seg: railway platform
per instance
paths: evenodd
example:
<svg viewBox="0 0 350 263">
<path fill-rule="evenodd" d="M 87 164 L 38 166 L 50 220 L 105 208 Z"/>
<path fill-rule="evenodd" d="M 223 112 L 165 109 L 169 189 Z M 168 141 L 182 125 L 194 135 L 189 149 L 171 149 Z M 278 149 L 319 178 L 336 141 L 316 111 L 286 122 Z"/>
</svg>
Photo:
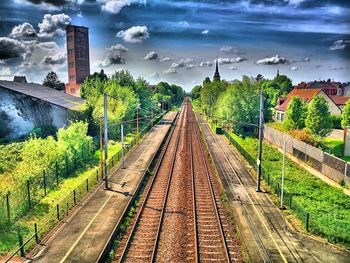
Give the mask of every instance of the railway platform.
<svg viewBox="0 0 350 263">
<path fill-rule="evenodd" d="M 51 236 L 45 243 L 40 244 L 39 252 L 31 259 L 34 262 L 98 262 L 109 244 L 116 229 L 132 197 L 137 190 L 143 179 L 150 165 L 167 134 L 176 117 L 176 112 L 170 112 L 157 124 L 150 131 L 130 153 L 125 157 L 125 170 L 118 164 L 117 168 L 113 169 L 109 178 L 109 189 L 104 191 L 104 182 L 94 190 L 94 191 L 80 206 Z"/>
<path fill-rule="evenodd" d="M 349 252 L 329 244 L 321 240 L 307 236 L 294 230 L 279 209 L 272 201 L 268 193 L 264 192 L 257 193 L 255 190 L 256 184 L 255 178 L 251 175 L 247 167 L 240 157 L 232 148 L 223 135 L 214 134 L 201 114 L 197 113 L 197 118 L 208 147 L 209 151 L 221 180 L 223 188 L 226 193 L 242 238 L 244 242 L 250 262 L 349 262 Z"/>
</svg>

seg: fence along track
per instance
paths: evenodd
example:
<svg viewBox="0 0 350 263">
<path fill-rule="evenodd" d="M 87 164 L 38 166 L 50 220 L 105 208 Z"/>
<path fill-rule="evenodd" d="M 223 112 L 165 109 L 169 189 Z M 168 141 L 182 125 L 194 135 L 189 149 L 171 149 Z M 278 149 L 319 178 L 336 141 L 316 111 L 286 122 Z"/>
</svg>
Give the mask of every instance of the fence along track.
<svg viewBox="0 0 350 263">
<path fill-rule="evenodd" d="M 179 144 L 181 131 L 180 128 L 184 118 L 184 105 L 180 111 L 179 116 L 176 120 L 173 128 L 168 138 L 165 146 L 158 161 L 150 184 L 131 230 L 123 250 L 119 259 L 120 262 L 127 261 L 142 260 L 155 261 L 157 245 L 158 241 L 168 193 L 177 150 Z M 167 177 L 159 175 L 158 174 L 162 167 L 163 169 L 164 159 L 171 143 L 176 128 L 177 130 L 177 135 L 175 143 L 174 152 L 171 159 L 171 168 Z M 179 118 L 181 118 L 181 123 L 178 127 L 177 125 Z M 150 220 L 151 224 L 147 223 L 147 215 Z M 162 193 L 166 189 L 166 192 Z"/>
<path fill-rule="evenodd" d="M 195 226 L 196 236 L 198 240 L 196 248 L 200 251 L 196 251 L 197 258 L 196 262 L 208 261 L 223 262 L 231 262 L 231 254 L 228 247 L 218 206 L 217 201 L 218 198 L 215 195 L 210 175 L 208 164 L 203 151 L 197 125 L 194 118 L 192 108 L 191 110 L 190 140 L 191 142 L 191 158 L 194 164 L 193 169 L 194 190 L 193 195 L 195 207 Z M 199 152 L 200 160 L 194 161 L 194 152 L 193 154 L 194 145 L 196 145 Z M 197 167 L 198 163 L 202 163 L 204 167 L 204 174 L 200 174 L 203 169 Z M 234 256 L 234 260 L 238 260 L 238 258 Z M 192 137 L 192 133 L 194 134 L 194 138 Z"/>
</svg>

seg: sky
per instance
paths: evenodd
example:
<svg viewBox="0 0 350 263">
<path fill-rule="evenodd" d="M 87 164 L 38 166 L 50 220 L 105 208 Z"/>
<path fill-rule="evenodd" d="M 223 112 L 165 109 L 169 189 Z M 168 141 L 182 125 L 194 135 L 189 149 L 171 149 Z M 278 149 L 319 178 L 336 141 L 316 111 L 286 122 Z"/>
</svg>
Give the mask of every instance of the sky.
<svg viewBox="0 0 350 263">
<path fill-rule="evenodd" d="M 89 27 L 90 55 L 91 73 L 103 69 L 108 75 L 118 70 L 127 68 L 135 77 L 139 76 L 154 84 L 164 80 L 182 86 L 188 91 L 208 76 L 212 79 L 216 58 L 219 63 L 221 78 L 228 80 L 241 79 L 242 75 L 255 76 L 260 73 L 266 78 L 273 78 L 278 70 L 291 78 L 294 84 L 304 81 L 323 80 L 332 79 L 343 82 L 350 82 L 350 1 L 344 0 L 201 0 L 195 1 L 147 0 L 0 0 L 0 79 L 12 79 L 12 75 L 26 75 L 28 81 L 42 83 L 48 71 L 56 71 L 63 82 L 68 82 L 65 34 L 64 29 L 68 23 Z"/>
</svg>

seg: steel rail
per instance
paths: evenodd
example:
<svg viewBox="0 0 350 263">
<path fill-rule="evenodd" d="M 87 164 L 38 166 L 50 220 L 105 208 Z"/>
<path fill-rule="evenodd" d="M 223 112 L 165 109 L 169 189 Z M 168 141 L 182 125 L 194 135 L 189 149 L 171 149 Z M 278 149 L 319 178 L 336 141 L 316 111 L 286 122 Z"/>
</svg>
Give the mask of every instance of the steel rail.
<svg viewBox="0 0 350 263">
<path fill-rule="evenodd" d="M 181 127 L 183 123 L 184 119 L 184 116 L 186 112 L 185 110 L 182 116 L 181 121 L 179 128 L 179 133 L 177 134 L 176 143 L 175 149 L 172 158 L 172 162 L 171 167 L 169 173 L 169 177 L 166 190 L 165 197 L 163 201 L 163 204 L 161 212 L 160 220 L 158 226 L 156 237 L 152 253 L 151 262 L 155 262 L 156 260 L 157 253 L 157 249 L 160 237 L 161 229 L 163 222 L 165 210 L 169 192 L 172 177 L 175 164 L 176 157 L 180 140 L 181 131 Z M 188 110 L 187 109 L 187 103 L 185 103 L 184 109 Z"/>
<path fill-rule="evenodd" d="M 198 127 L 196 121 L 192 122 L 195 128 L 196 139 L 198 140 L 200 147 L 199 146 L 201 155 L 205 168 L 206 175 L 208 182 L 210 190 L 212 200 L 214 205 L 216 217 L 218 222 L 220 231 L 220 235 L 222 240 L 227 260 L 227 262 L 232 262 L 229 250 L 224 232 L 222 223 L 221 219 L 217 205 L 213 188 L 212 183 L 209 172 L 209 168 L 205 157 L 201 142 L 199 133 L 198 132 Z M 191 107 L 192 118 L 194 118 L 194 113 Z"/>
<path fill-rule="evenodd" d="M 150 194 L 156 178 L 161 166 L 169 145 L 173 136 L 175 129 L 176 125 L 178 122 L 178 118 L 177 116 L 174 125 L 171 131 L 164 147 L 161 153 L 161 155 L 158 162 L 157 163 L 154 174 L 149 187 L 145 195 L 145 198 L 142 203 L 139 211 L 136 218 L 127 241 L 120 258 L 118 262 L 123 262 L 125 259 L 127 255 L 129 246 L 130 246 L 131 242 L 136 230 L 138 224 L 144 209 L 147 201 Z M 178 116 L 182 113 L 183 109 L 181 109 L 178 115 Z"/>
</svg>

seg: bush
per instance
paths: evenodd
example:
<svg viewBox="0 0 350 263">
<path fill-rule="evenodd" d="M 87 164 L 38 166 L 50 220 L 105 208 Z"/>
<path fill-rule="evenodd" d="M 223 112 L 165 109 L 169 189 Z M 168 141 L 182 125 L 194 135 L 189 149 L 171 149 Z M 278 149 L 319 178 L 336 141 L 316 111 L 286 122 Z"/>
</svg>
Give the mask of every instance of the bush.
<svg viewBox="0 0 350 263">
<path fill-rule="evenodd" d="M 335 129 L 342 129 L 342 125 L 341 124 L 342 120 L 342 116 L 335 115 L 331 115 L 330 117 L 332 125 L 332 128 Z"/>
<path fill-rule="evenodd" d="M 316 147 L 320 146 L 322 143 L 320 139 L 312 134 L 308 129 L 305 129 L 301 130 L 291 130 L 289 133 L 290 135 L 299 140 L 306 143 Z"/>
</svg>

